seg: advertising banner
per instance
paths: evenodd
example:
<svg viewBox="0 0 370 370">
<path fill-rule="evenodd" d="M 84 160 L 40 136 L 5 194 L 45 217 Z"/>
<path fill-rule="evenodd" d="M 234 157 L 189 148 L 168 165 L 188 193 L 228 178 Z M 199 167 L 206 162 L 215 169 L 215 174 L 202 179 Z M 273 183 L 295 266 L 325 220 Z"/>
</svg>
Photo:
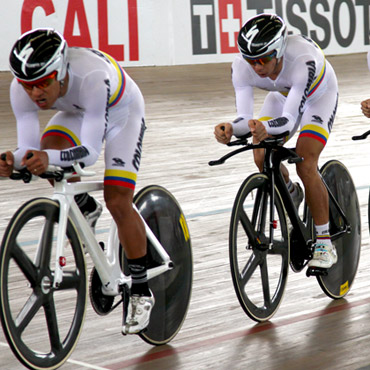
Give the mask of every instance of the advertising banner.
<svg viewBox="0 0 370 370">
<path fill-rule="evenodd" d="M 369 50 L 370 36 L 370 0 L 14 0 L 7 2 L 3 2 L 0 26 L 0 45 L 2 52 L 0 56 L 0 70 L 7 70 L 9 53 L 14 42 L 22 33 L 37 27 L 53 27 L 62 33 L 70 46 L 94 47 L 108 53 L 118 60 L 124 66 L 172 65 L 183 64 L 212 63 L 232 61 L 237 50 L 236 39 L 239 29 L 248 18 L 262 12 L 277 13 L 286 21 L 290 34 L 304 34 L 318 43 L 327 55 L 364 52 Z"/>
</svg>

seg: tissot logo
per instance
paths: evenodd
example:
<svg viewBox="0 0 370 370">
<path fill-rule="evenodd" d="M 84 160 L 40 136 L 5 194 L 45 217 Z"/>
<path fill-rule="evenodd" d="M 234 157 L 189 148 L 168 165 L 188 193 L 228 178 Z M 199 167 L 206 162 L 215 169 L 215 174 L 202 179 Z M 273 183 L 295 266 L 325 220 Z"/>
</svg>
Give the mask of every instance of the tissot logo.
<svg viewBox="0 0 370 370">
<path fill-rule="evenodd" d="M 306 35 L 319 45 L 323 50 L 336 44 L 343 48 L 348 48 L 356 43 L 356 39 L 360 39 L 363 45 L 370 45 L 370 19 L 369 15 L 370 7 L 370 0 L 339 0 L 321 1 L 299 0 L 290 1 L 280 0 L 190 0 L 192 29 L 193 55 L 201 54 L 238 53 L 236 42 L 239 30 L 244 22 L 251 17 L 261 13 L 276 13 L 284 19 L 288 27 L 288 33 L 292 33 Z M 326 10 L 321 10 L 324 5 Z"/>
</svg>

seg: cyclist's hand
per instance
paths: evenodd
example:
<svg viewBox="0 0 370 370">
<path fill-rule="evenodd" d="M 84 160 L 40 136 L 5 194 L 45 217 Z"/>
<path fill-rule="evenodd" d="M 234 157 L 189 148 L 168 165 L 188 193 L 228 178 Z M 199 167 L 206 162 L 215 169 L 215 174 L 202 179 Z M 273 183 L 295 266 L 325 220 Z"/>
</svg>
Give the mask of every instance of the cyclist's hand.
<svg viewBox="0 0 370 370">
<path fill-rule="evenodd" d="M 8 151 L 6 152 L 1 154 L 0 157 L 0 176 L 3 177 L 8 177 L 12 174 L 14 167 L 14 156 L 12 152 Z"/>
<path fill-rule="evenodd" d="M 214 130 L 215 137 L 217 141 L 223 144 L 225 144 L 229 143 L 233 134 L 233 128 L 231 124 L 229 123 L 222 123 L 215 126 L 215 132 Z"/>
<path fill-rule="evenodd" d="M 21 165 L 27 167 L 28 171 L 35 175 L 39 175 L 45 172 L 46 171 L 49 164 L 48 154 L 44 151 L 32 150 L 28 150 L 25 155 L 22 159 Z"/>
<path fill-rule="evenodd" d="M 361 108 L 363 113 L 366 117 L 370 118 L 370 99 L 368 99 L 361 102 Z"/>
<path fill-rule="evenodd" d="M 249 120 L 248 124 L 253 137 L 255 139 L 254 141 L 260 142 L 264 140 L 269 137 L 265 127 L 262 122 L 258 120 L 252 119 L 253 120 Z"/>
</svg>

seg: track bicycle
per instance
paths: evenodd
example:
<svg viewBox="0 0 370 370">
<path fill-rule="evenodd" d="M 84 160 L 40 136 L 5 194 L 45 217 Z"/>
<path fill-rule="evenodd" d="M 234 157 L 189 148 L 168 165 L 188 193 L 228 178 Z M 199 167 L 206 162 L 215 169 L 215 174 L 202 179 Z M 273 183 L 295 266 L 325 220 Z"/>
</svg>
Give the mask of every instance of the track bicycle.
<svg viewBox="0 0 370 370">
<path fill-rule="evenodd" d="M 360 135 L 354 136 L 353 135 L 352 140 L 356 141 L 361 140 L 363 140 L 367 138 L 370 134 L 370 130 L 367 131 Z M 369 232 L 370 230 L 370 192 L 369 190 L 368 205 L 368 218 Z"/>
<path fill-rule="evenodd" d="M 98 242 L 92 230 L 73 199 L 75 194 L 103 190 L 103 181 L 67 182 L 68 179 L 78 176 L 92 176 L 95 172 L 88 171 L 75 164 L 72 169 L 50 168 L 41 177 L 54 180 L 54 193 L 52 198 L 35 198 L 24 203 L 16 212 L 10 221 L 3 237 L 0 254 L 0 314 L 2 327 L 10 347 L 20 362 L 30 369 L 55 369 L 62 365 L 72 353 L 82 330 L 86 308 L 88 291 L 92 306 L 98 315 L 106 315 L 123 303 L 123 322 L 126 316 L 131 279 L 124 254 L 118 238 L 116 224 L 112 222 L 106 247 Z M 156 299 L 148 328 L 138 335 L 145 341 L 154 345 L 161 345 L 169 342 L 179 331 L 184 321 L 190 300 L 192 284 L 192 260 L 191 241 L 186 221 L 180 206 L 172 194 L 163 187 L 152 185 L 144 188 L 135 195 L 134 206 L 141 216 L 145 225 L 148 249 L 148 273 L 149 285 Z M 29 182 L 32 176 L 28 171 L 13 172 L 12 178 Z M 91 271 L 89 291 L 85 252 L 89 254 L 94 266 Z"/>
<path fill-rule="evenodd" d="M 234 155 L 250 150 L 261 148 L 265 149 L 264 172 L 250 175 L 242 184 L 236 196 L 232 211 L 229 232 L 229 255 L 232 278 L 237 297 L 246 314 L 252 319 L 259 322 L 269 320 L 276 312 L 282 300 L 287 281 L 289 265 L 294 272 L 302 271 L 313 256 L 315 237 L 313 221 L 306 203 L 304 205 L 303 217 L 300 217 L 295 207 L 280 170 L 281 163 L 286 160 L 290 163 L 296 163 L 302 160 L 294 150 L 283 146 L 283 139 L 288 134 L 286 133 L 253 145 L 247 141 L 250 135 L 229 143 L 229 146 L 239 145 L 243 146 L 227 154 L 218 160 L 209 162 L 210 165 L 219 165 Z M 336 299 L 344 297 L 349 291 L 356 275 L 360 255 L 361 229 L 359 205 L 354 184 L 348 171 L 342 163 L 336 160 L 330 160 L 321 167 L 320 174 L 329 195 L 330 234 L 338 255 L 338 262 L 329 269 L 324 269 L 308 267 L 306 276 L 315 276 L 324 293 L 331 298 Z"/>
</svg>

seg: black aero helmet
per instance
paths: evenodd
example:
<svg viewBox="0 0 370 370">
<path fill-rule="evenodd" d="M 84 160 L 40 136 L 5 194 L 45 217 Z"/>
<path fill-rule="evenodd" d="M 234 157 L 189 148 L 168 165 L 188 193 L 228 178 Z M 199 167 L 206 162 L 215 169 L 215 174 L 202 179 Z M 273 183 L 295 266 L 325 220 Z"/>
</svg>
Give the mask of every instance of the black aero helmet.
<svg viewBox="0 0 370 370">
<path fill-rule="evenodd" d="M 11 71 L 16 78 L 26 81 L 34 81 L 44 77 L 55 71 L 57 72 L 57 78 L 59 81 L 65 78 L 67 67 L 66 56 L 67 58 L 67 43 L 60 33 L 50 28 L 40 28 L 24 33 L 16 42 L 11 51 L 9 59 Z"/>
<path fill-rule="evenodd" d="M 285 50 L 286 46 L 287 30 L 284 21 L 278 16 L 274 14 L 267 14 L 263 13 L 249 19 L 240 30 L 238 37 L 238 47 L 242 55 L 247 58 L 257 58 L 261 56 L 270 54 L 274 51 L 276 51 L 276 58 L 281 58 Z"/>
</svg>

